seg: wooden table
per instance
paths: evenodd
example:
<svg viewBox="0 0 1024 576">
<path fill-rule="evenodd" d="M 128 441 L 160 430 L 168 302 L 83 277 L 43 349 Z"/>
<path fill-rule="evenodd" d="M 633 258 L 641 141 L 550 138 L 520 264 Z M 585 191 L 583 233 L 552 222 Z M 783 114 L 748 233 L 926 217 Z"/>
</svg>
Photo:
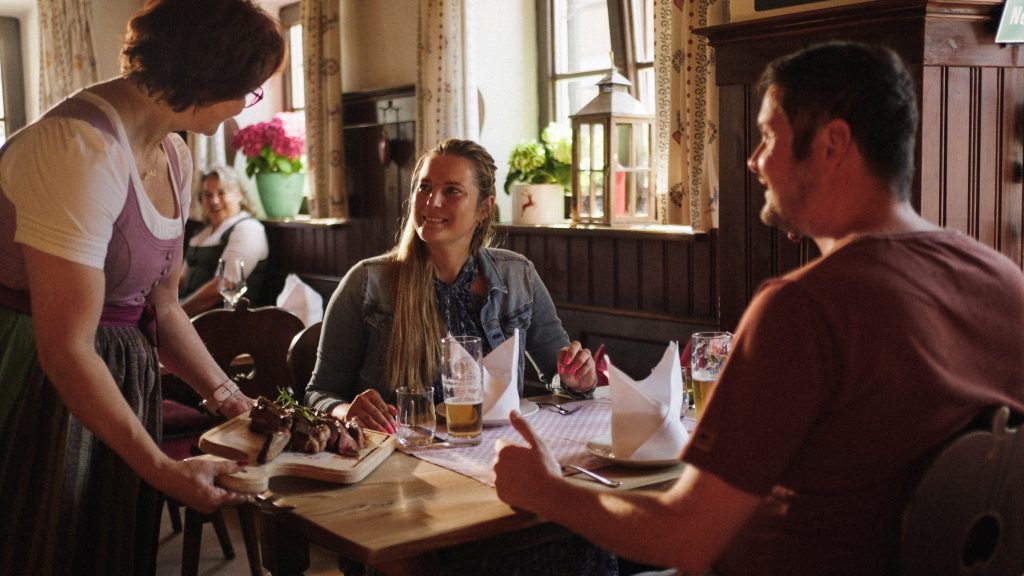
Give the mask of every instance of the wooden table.
<svg viewBox="0 0 1024 576">
<path fill-rule="evenodd" d="M 473 554 L 492 556 L 500 552 L 516 550 L 567 535 L 566 530 L 531 513 L 514 510 L 500 501 L 492 487 L 460 474 L 397 451 L 359 484 L 338 485 L 297 478 L 276 478 L 271 483 L 272 492 L 281 497 L 278 503 L 294 506 L 293 511 L 263 516 L 263 564 L 276 576 L 300 574 L 309 567 L 308 544 L 312 543 L 338 553 L 340 557 L 368 565 L 386 575 L 442 573 L 446 558 L 457 554 L 461 559 Z M 680 475 L 683 464 L 664 468 L 630 468 L 615 466 L 602 468 L 600 473 L 623 482 L 620 491 L 644 487 L 665 487 Z M 572 478 L 594 489 L 609 490 L 594 483 Z"/>
</svg>

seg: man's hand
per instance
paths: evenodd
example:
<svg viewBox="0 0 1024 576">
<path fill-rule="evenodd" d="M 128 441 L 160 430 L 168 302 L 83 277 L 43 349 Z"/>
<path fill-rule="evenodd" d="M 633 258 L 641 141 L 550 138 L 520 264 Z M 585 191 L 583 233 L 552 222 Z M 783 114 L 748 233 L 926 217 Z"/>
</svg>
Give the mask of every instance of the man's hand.
<svg viewBox="0 0 1024 576">
<path fill-rule="evenodd" d="M 561 482 L 561 474 L 560 465 L 548 451 L 542 440 L 535 436 L 531 427 L 516 410 L 510 413 L 510 422 L 528 443 L 529 447 L 508 444 L 498 440 L 494 468 L 496 476 L 495 485 L 499 498 L 511 506 L 539 513 L 539 503 L 551 483 Z"/>
</svg>

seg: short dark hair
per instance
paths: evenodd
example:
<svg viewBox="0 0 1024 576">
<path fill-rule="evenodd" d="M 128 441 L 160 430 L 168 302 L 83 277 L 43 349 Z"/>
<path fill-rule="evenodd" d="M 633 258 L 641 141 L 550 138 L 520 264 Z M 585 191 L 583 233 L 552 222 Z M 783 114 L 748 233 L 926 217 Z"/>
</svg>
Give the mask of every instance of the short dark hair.
<svg viewBox="0 0 1024 576">
<path fill-rule="evenodd" d="M 280 67 L 284 59 L 285 45 L 280 24 L 250 0 L 151 0 L 130 20 L 121 56 L 122 75 L 151 95 L 159 97 L 178 112 L 194 105 L 206 105 L 216 102 L 243 97 L 261 85 Z"/>
<path fill-rule="evenodd" d="M 793 155 L 798 160 L 807 157 L 812 139 L 818 129 L 830 120 L 838 118 L 845 120 L 869 168 L 875 176 L 888 182 L 899 200 L 908 200 L 915 167 L 915 147 L 918 124 L 917 98 L 912 79 L 900 57 L 888 48 L 851 42 L 832 42 L 812 46 L 772 61 L 761 76 L 760 87 L 763 94 L 772 84 L 781 89 L 781 105 L 793 130 Z"/>
</svg>

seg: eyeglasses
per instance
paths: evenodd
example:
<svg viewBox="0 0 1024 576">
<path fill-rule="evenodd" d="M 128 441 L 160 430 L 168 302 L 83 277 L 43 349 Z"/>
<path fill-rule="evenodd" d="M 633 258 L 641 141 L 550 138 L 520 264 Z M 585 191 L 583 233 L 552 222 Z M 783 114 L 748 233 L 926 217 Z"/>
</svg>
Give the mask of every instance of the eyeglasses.
<svg viewBox="0 0 1024 576">
<path fill-rule="evenodd" d="M 249 108 L 253 106 L 262 100 L 264 96 L 264 92 L 262 87 L 258 87 L 250 93 L 245 97 L 245 103 L 244 107 Z"/>
</svg>

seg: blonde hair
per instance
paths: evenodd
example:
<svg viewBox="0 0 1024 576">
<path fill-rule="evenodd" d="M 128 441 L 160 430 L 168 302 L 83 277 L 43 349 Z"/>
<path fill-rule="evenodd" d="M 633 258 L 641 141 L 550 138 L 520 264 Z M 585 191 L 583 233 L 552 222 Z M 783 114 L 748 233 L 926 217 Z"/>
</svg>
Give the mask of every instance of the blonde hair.
<svg viewBox="0 0 1024 576">
<path fill-rule="evenodd" d="M 437 144 L 419 158 L 412 176 L 408 204 L 398 243 L 388 254 L 396 268 L 394 315 L 388 349 L 385 371 L 387 385 L 391 391 L 403 385 L 415 388 L 432 385 L 440 365 L 440 351 L 439 340 L 447 333 L 434 294 L 435 268 L 427 254 L 426 247 L 417 234 L 414 216 L 415 202 L 414 198 L 421 170 L 430 157 L 451 155 L 466 159 L 473 164 L 476 186 L 479 191 L 478 208 L 495 195 L 495 179 L 496 165 L 491 155 L 480 145 L 469 140 L 449 139 Z M 474 258 L 481 248 L 490 246 L 494 236 L 494 210 L 489 210 L 475 231 L 470 246 L 470 253 Z"/>
</svg>

